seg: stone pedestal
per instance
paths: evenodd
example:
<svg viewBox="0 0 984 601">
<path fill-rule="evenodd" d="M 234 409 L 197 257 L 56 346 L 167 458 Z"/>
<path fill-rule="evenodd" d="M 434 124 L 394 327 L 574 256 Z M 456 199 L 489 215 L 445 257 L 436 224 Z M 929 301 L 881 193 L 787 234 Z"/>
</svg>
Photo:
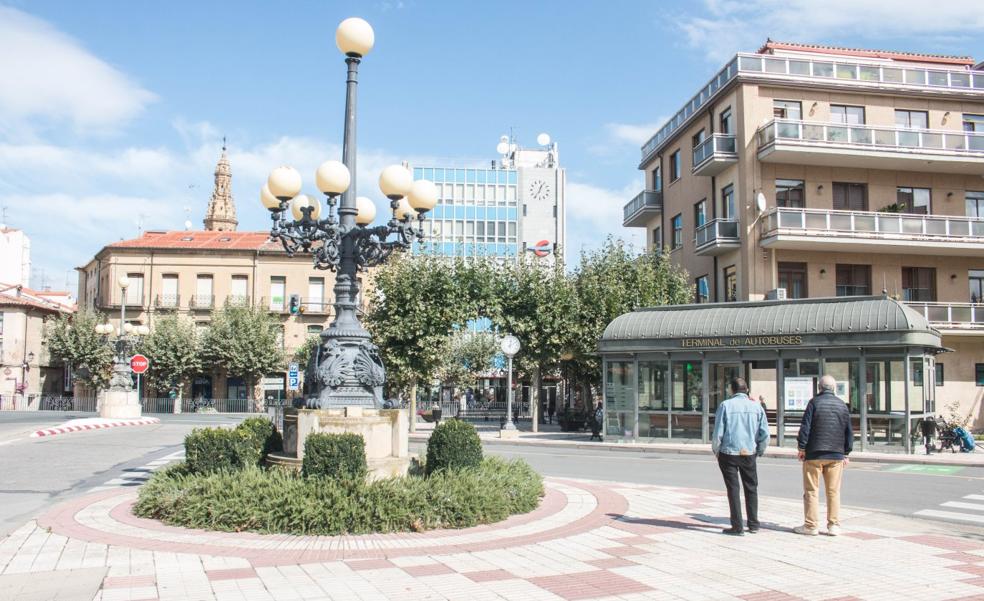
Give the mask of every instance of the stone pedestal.
<svg viewBox="0 0 984 601">
<path fill-rule="evenodd" d="M 499 439 L 515 439 L 519 437 L 519 429 L 507 429 L 503 428 L 499 430 Z"/>
<path fill-rule="evenodd" d="M 361 435 L 365 442 L 367 461 L 371 480 L 405 475 L 410 465 L 408 430 L 408 414 L 406 410 L 394 409 L 374 409 L 362 407 L 342 407 L 327 409 L 285 409 L 283 430 L 284 448 L 283 453 L 269 455 L 268 463 L 300 469 L 303 458 L 305 441 L 312 433 L 351 433 Z"/>
<path fill-rule="evenodd" d="M 102 418 L 124 419 L 139 418 L 142 414 L 142 408 L 137 390 L 108 390 L 99 392 L 99 413 Z"/>
</svg>

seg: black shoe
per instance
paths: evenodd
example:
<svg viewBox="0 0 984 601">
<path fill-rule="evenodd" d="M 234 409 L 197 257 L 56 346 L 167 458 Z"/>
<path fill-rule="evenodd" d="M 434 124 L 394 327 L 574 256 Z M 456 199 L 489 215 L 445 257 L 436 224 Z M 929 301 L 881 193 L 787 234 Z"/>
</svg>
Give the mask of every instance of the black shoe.
<svg viewBox="0 0 984 601">
<path fill-rule="evenodd" d="M 758 533 L 760 528 L 758 527 L 748 527 L 746 531 L 750 534 L 754 534 Z"/>
<path fill-rule="evenodd" d="M 733 536 L 743 536 L 744 532 L 740 529 L 730 528 L 728 529 L 723 529 L 722 534 Z"/>
</svg>

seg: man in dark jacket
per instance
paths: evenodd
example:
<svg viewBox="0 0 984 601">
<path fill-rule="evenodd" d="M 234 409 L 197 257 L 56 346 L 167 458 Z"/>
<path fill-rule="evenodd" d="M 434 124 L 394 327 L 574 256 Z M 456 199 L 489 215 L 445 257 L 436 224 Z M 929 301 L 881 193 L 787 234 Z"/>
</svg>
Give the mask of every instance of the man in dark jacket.
<svg viewBox="0 0 984 601">
<path fill-rule="evenodd" d="M 819 482 L 822 475 L 825 487 L 827 507 L 827 534 L 831 536 L 839 535 L 840 486 L 844 467 L 848 464 L 848 456 L 853 447 L 853 436 L 850 413 L 845 402 L 834 394 L 836 382 L 831 375 L 823 375 L 819 383 L 820 393 L 811 400 L 805 409 L 798 436 L 799 459 L 803 462 L 804 506 L 805 521 L 803 526 L 795 527 L 794 532 L 805 535 L 818 535 Z"/>
</svg>

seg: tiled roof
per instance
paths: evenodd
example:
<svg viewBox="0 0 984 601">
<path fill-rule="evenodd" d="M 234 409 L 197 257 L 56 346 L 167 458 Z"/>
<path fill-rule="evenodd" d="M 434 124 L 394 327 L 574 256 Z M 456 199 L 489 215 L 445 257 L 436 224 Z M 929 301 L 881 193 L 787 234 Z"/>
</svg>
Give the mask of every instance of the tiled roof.
<svg viewBox="0 0 984 601">
<path fill-rule="evenodd" d="M 6 284 L 0 284 L 0 306 L 19 306 L 30 307 L 55 312 L 71 311 L 72 309 L 63 304 L 45 299 L 44 295 L 49 293 L 36 291 L 26 287 Z"/>
<path fill-rule="evenodd" d="M 147 231 L 139 238 L 124 240 L 107 245 L 107 248 L 168 249 L 209 250 L 274 250 L 280 248 L 279 244 L 269 241 L 269 232 L 238 232 L 200 231 Z"/>
<path fill-rule="evenodd" d="M 974 58 L 967 56 L 957 56 L 908 52 L 875 50 L 840 47 L 815 44 L 808 44 L 789 42 L 781 42 L 768 39 L 758 52 L 762 55 L 774 50 L 784 50 L 830 54 L 868 58 L 877 58 L 903 61 L 946 64 L 956 66 L 970 66 L 974 65 Z"/>
</svg>

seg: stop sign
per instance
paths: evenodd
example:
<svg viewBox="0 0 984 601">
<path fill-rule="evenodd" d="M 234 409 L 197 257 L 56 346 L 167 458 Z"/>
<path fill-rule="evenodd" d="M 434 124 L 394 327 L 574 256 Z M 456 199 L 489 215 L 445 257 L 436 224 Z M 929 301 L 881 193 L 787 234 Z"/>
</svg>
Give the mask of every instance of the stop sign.
<svg viewBox="0 0 984 601">
<path fill-rule="evenodd" d="M 131 370 L 135 373 L 140 374 L 146 372 L 149 367 L 149 359 L 145 356 L 141 354 L 136 354 L 131 358 L 130 363 Z"/>
</svg>

